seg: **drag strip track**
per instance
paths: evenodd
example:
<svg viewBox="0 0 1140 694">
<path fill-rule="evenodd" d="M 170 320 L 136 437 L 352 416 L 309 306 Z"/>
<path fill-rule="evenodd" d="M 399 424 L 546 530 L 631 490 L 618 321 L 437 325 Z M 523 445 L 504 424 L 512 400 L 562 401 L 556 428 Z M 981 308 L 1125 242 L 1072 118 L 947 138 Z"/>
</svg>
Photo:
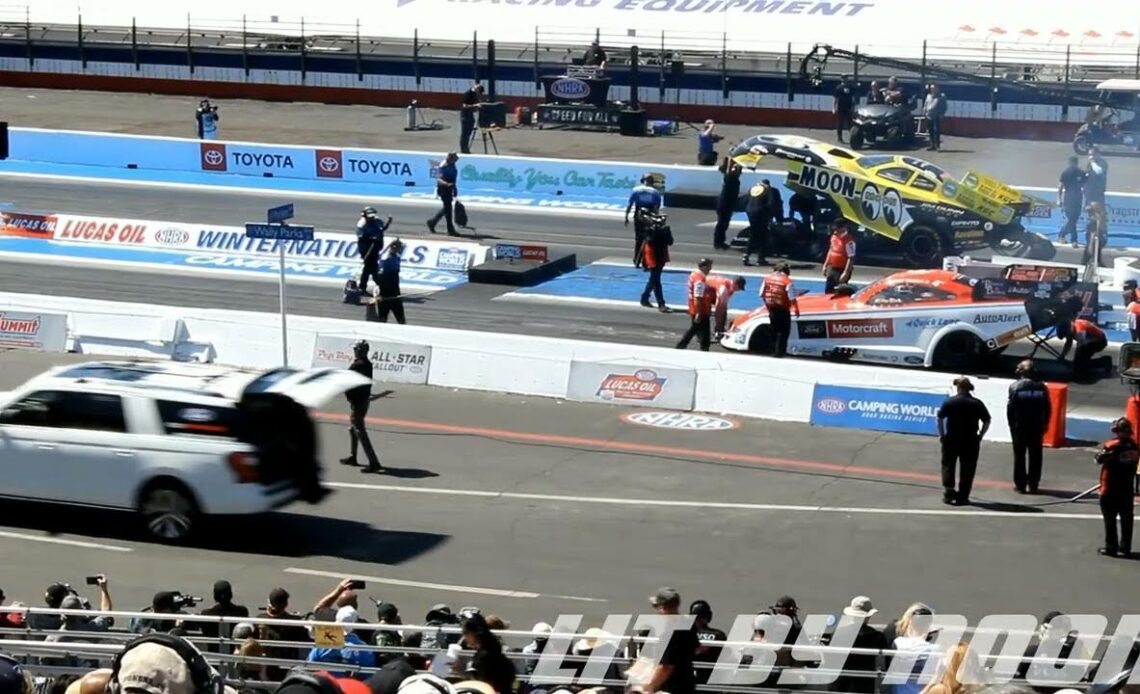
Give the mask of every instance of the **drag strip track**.
<svg viewBox="0 0 1140 694">
<path fill-rule="evenodd" d="M 514 333 L 672 347 L 685 327 L 684 314 L 662 314 L 649 309 L 565 304 L 534 304 L 493 300 L 510 288 L 471 284 L 408 301 L 409 320 L 417 324 L 481 331 Z M 160 272 L 113 272 L 98 268 L 10 262 L 0 263 L 0 291 L 204 307 L 221 307 L 270 312 L 278 311 L 277 283 Z M 287 194 L 266 195 L 224 191 L 150 189 L 113 184 L 93 184 L 5 178 L 5 200 L 21 211 L 64 211 L 72 213 L 194 223 L 235 224 L 264 217 L 266 207 L 288 200 Z M 613 218 L 546 213 L 473 211 L 476 234 L 492 245 L 497 240 L 543 243 L 556 251 L 577 253 L 579 266 L 603 257 L 625 257 L 632 254 L 631 232 L 622 226 L 620 215 Z M 425 236 L 424 222 L 432 207 L 423 203 L 306 199 L 297 202 L 297 221 L 326 230 L 351 230 L 362 204 L 377 204 L 382 214 L 395 217 L 392 235 Z M 737 252 L 713 253 L 708 247 L 712 229 L 700 225 L 712 220 L 712 212 L 676 210 L 670 212 L 676 241 L 671 253 L 676 261 L 692 263 L 704 254 L 714 258 L 727 271 L 740 267 Z M 288 290 L 288 310 L 295 314 L 362 319 L 364 308 L 342 304 L 338 288 L 294 283 Z M 1116 381 L 1103 381 L 1094 387 L 1073 386 L 1069 403 L 1109 408 L 1122 407 L 1128 391 Z"/>
</svg>

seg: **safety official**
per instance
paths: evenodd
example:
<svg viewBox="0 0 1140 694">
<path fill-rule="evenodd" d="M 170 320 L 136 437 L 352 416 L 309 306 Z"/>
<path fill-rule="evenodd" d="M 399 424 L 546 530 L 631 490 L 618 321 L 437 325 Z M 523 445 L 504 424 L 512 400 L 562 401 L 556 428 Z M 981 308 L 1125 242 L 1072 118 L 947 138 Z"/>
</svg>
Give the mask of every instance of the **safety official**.
<svg viewBox="0 0 1140 694">
<path fill-rule="evenodd" d="M 362 340 L 355 343 L 353 347 L 353 360 L 349 369 L 369 379 L 370 383 L 348 390 L 346 395 L 350 408 L 350 456 L 340 459 L 342 464 L 353 466 L 358 465 L 357 460 L 358 445 L 362 446 L 370 464 L 360 472 L 373 473 L 383 470 L 372 444 L 366 426 L 366 417 L 371 403 L 371 380 L 373 376 L 373 365 L 369 357 L 370 345 Z"/>
<path fill-rule="evenodd" d="M 772 218 L 771 187 L 760 181 L 749 189 L 745 210 L 749 223 L 749 237 L 742 261 L 745 266 L 751 265 L 751 255 L 758 254 L 757 264 L 768 264 L 766 257 L 767 243 L 769 228 Z"/>
<path fill-rule="evenodd" d="M 455 152 L 449 152 L 439 168 L 436 181 L 436 193 L 441 202 L 441 209 L 431 218 L 426 223 L 431 233 L 437 233 L 436 226 L 442 218 L 446 221 L 447 232 L 448 236 L 459 236 L 454 227 L 453 203 L 458 194 L 457 184 L 458 176 L 457 162 L 459 157 Z"/>
<path fill-rule="evenodd" d="M 1016 492 L 1037 494 L 1042 470 L 1043 440 L 1051 414 L 1051 406 L 1047 386 L 1038 378 L 1033 362 L 1029 360 L 1022 360 L 1014 371 L 1018 379 L 1008 389 L 1007 420 L 1011 432 L 1014 458 L 1013 480 Z"/>
<path fill-rule="evenodd" d="M 636 213 L 641 216 L 653 215 L 654 219 L 645 221 L 646 237 L 643 242 L 642 261 L 649 274 L 641 296 L 640 305 L 644 307 L 652 307 L 649 301 L 650 294 L 653 293 L 659 311 L 667 312 L 668 308 L 665 302 L 661 280 L 663 271 L 670 259 L 669 248 L 674 242 L 671 230 L 663 215 L 654 215 L 646 210 Z"/>
<path fill-rule="evenodd" d="M 937 413 L 937 428 L 941 446 L 941 461 L 942 483 L 944 488 L 943 503 L 951 505 L 968 505 L 980 451 L 980 444 L 990 426 L 991 417 L 984 403 L 972 395 L 974 387 L 969 378 L 963 376 L 954 380 L 953 384 L 957 392 L 942 403 Z M 955 481 L 956 466 L 958 475 L 958 483 L 956 488 Z"/>
<path fill-rule="evenodd" d="M 462 98 L 460 117 L 461 124 L 460 133 L 460 152 L 464 154 L 470 154 L 470 147 L 476 128 L 476 118 L 480 109 L 485 87 L 477 81 L 463 93 Z"/>
<path fill-rule="evenodd" d="M 388 323 L 388 316 L 390 312 L 399 324 L 405 324 L 406 322 L 399 280 L 402 258 L 405 246 L 399 239 L 394 239 L 385 250 L 380 261 L 380 271 L 377 279 L 379 291 L 375 306 L 376 310 L 376 321 Z"/>
<path fill-rule="evenodd" d="M 717 219 L 713 234 L 713 245 L 715 250 L 726 250 L 730 248 L 726 241 L 726 234 L 730 224 L 732 216 L 736 210 L 740 194 L 742 166 L 725 156 L 721 168 L 723 174 L 722 187 L 717 202 Z"/>
<path fill-rule="evenodd" d="M 662 195 L 652 184 L 654 180 L 652 174 L 646 173 L 642 178 L 639 184 L 632 189 L 625 213 L 624 224 L 628 226 L 631 211 L 645 210 L 655 214 L 659 212 L 662 204 Z M 634 261 L 634 267 L 642 267 L 642 244 L 645 238 L 647 230 L 643 221 L 639 221 L 639 216 L 635 214 Z"/>
<path fill-rule="evenodd" d="M 791 314 L 793 310 L 797 319 L 801 316 L 790 276 L 790 265 L 786 262 L 780 262 L 775 265 L 773 272 L 766 276 L 760 290 L 761 299 L 768 311 L 774 346 L 773 357 L 782 358 L 786 355 L 791 329 Z"/>
<path fill-rule="evenodd" d="M 1130 333 L 1130 341 L 1135 342 L 1140 341 L 1140 301 L 1133 299 L 1127 306 L 1126 310 L 1127 316 L 1127 320 Z"/>
<path fill-rule="evenodd" d="M 1134 517 L 1133 488 L 1140 454 L 1133 436 L 1132 426 L 1126 418 L 1114 420 L 1111 430 L 1115 437 L 1107 442 L 1096 457 L 1096 462 L 1101 465 L 1099 480 L 1099 499 L 1105 533 L 1105 545 L 1098 552 L 1105 556 L 1130 558 Z M 1119 536 L 1117 530 L 1117 519 L 1119 519 Z"/>
<path fill-rule="evenodd" d="M 701 351 L 709 351 L 711 340 L 711 314 L 715 298 L 707 283 L 708 275 L 713 267 L 713 261 L 703 257 L 699 262 L 696 270 L 690 274 L 687 284 L 688 311 L 691 321 L 688 328 L 677 345 L 676 349 L 686 349 L 694 337 L 698 338 Z"/>
<path fill-rule="evenodd" d="M 1078 317 L 1067 323 L 1062 323 L 1062 327 L 1068 326 L 1063 336 L 1059 330 L 1058 337 L 1064 337 L 1066 341 L 1059 358 L 1064 359 L 1075 342 L 1076 346 L 1073 357 L 1073 374 L 1075 378 L 1084 377 L 1088 375 L 1092 358 L 1107 347 L 1107 337 L 1103 330 L 1091 321 Z"/>
<path fill-rule="evenodd" d="M 384 246 L 384 233 L 392 221 L 390 216 L 386 222 L 380 220 L 376 208 L 370 206 L 363 209 L 356 226 L 357 249 L 362 261 L 362 269 L 358 285 L 361 292 L 366 293 L 369 279 L 374 278 L 378 269 L 379 256 Z"/>
<path fill-rule="evenodd" d="M 848 224 L 845 220 L 839 220 L 833 227 L 829 242 L 829 248 L 821 270 L 825 280 L 825 294 L 831 294 L 838 285 L 847 283 L 851 277 L 853 269 L 853 262 L 856 252 L 856 243 Z"/>
<path fill-rule="evenodd" d="M 715 315 L 715 336 L 718 340 L 726 330 L 727 316 L 732 296 L 738 291 L 744 290 L 746 286 L 745 277 L 739 276 L 733 278 L 717 275 L 710 275 L 706 282 L 709 288 L 713 292 L 715 299 L 714 309 Z"/>
</svg>

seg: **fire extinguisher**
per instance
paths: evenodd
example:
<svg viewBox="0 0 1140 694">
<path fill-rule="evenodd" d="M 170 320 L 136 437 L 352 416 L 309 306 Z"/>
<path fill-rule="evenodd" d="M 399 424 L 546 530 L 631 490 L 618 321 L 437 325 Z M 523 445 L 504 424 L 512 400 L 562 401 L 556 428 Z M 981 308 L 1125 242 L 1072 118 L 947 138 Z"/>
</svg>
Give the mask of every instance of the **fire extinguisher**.
<svg viewBox="0 0 1140 694">
<path fill-rule="evenodd" d="M 413 100 L 406 108 L 406 119 L 405 130 L 411 131 L 416 129 L 417 113 L 417 101 Z"/>
</svg>

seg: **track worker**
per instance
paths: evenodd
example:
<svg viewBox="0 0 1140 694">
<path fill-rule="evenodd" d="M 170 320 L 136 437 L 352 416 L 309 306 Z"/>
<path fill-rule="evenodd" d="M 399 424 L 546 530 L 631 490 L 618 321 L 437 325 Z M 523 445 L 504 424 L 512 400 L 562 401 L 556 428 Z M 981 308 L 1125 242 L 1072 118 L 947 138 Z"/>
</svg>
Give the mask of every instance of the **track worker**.
<svg viewBox="0 0 1140 694">
<path fill-rule="evenodd" d="M 669 248 L 674 242 L 670 227 L 666 223 L 664 216 L 653 215 L 653 219 L 644 220 L 645 238 L 643 242 L 642 261 L 649 275 L 641 296 L 640 305 L 644 307 L 653 307 L 649 302 L 650 293 L 654 294 L 659 312 L 669 311 L 664 299 L 661 277 L 666 264 L 670 261 Z M 648 212 L 638 212 L 639 218 L 653 214 Z"/>
<path fill-rule="evenodd" d="M 341 464 L 357 466 L 358 444 L 362 446 L 370 464 L 361 472 L 374 473 L 382 469 L 371 442 L 366 427 L 366 417 L 371 403 L 371 384 L 366 384 L 347 391 L 346 396 L 350 406 L 350 455 L 340 460 Z M 373 376 L 373 365 L 369 357 L 370 345 L 362 339 L 353 345 L 354 358 L 348 369 L 371 380 Z"/>
<path fill-rule="evenodd" d="M 1130 333 L 1130 341 L 1135 342 L 1140 341 L 1140 301 L 1132 300 L 1127 306 L 1126 312 L 1128 325 Z"/>
<path fill-rule="evenodd" d="M 362 261 L 362 268 L 358 286 L 360 292 L 366 293 L 369 279 L 375 277 L 378 269 L 380 253 L 384 247 L 384 233 L 393 220 L 389 217 L 386 223 L 380 220 L 376 208 L 370 206 L 363 209 L 356 226 L 357 248 Z"/>
<path fill-rule="evenodd" d="M 856 252 L 856 242 L 845 220 L 839 220 L 833 227 L 829 242 L 829 249 L 822 267 L 822 273 L 825 279 L 825 294 L 831 294 L 838 285 L 847 283 L 850 279 L 853 269 L 853 262 Z"/>
<path fill-rule="evenodd" d="M 745 210 L 749 223 L 749 235 L 742 259 L 743 265 L 748 266 L 752 264 L 750 259 L 753 254 L 758 254 L 757 264 L 768 264 L 766 257 L 769 228 L 772 218 L 772 198 L 770 186 L 760 182 L 750 188 Z"/>
<path fill-rule="evenodd" d="M 676 346 L 677 349 L 686 349 L 693 338 L 697 337 L 702 351 L 709 351 L 711 340 L 710 324 L 711 314 L 715 296 L 707 284 L 708 275 L 712 268 L 713 261 L 703 257 L 698 264 L 697 270 L 691 273 L 687 283 L 688 311 L 691 321 L 690 325 Z"/>
<path fill-rule="evenodd" d="M 721 192 L 718 197 L 716 210 L 717 218 L 713 234 L 713 245 L 715 250 L 727 250 L 731 247 L 726 243 L 726 233 L 730 225 L 733 214 L 736 210 L 740 194 L 742 166 L 725 156 L 721 168 L 723 175 Z"/>
<path fill-rule="evenodd" d="M 1099 500 L 1105 531 L 1105 546 L 1098 551 L 1105 556 L 1130 558 L 1134 520 L 1133 489 L 1140 454 L 1133 436 L 1132 426 L 1126 418 L 1114 420 L 1111 430 L 1115 437 L 1107 442 L 1095 458 L 1101 469 L 1099 479 Z M 1117 517 L 1119 521 L 1119 537 L 1117 531 Z"/>
<path fill-rule="evenodd" d="M 404 245 L 399 239 L 395 239 L 387 247 L 380 262 L 380 272 L 377 280 L 379 287 L 378 297 L 376 303 L 377 321 L 387 323 L 390 311 L 400 325 L 406 322 L 399 280 Z"/>
<path fill-rule="evenodd" d="M 1015 371 L 1018 380 L 1008 388 L 1007 421 L 1011 432 L 1014 457 L 1013 481 L 1017 493 L 1037 494 L 1042 470 L 1043 440 L 1051 414 L 1051 406 L 1048 390 L 1043 382 L 1038 378 L 1033 362 L 1027 359 L 1019 363 Z"/>
<path fill-rule="evenodd" d="M 653 180 L 652 174 L 646 173 L 642 178 L 639 185 L 635 186 L 631 191 L 625 213 L 624 224 L 628 227 L 631 210 L 635 212 L 634 223 L 635 228 L 634 249 L 634 267 L 642 267 L 642 244 L 645 239 L 647 230 L 644 223 L 636 213 L 645 210 L 655 214 L 659 212 L 662 202 L 662 193 L 652 186 Z"/>
<path fill-rule="evenodd" d="M 942 483 L 944 488 L 943 503 L 953 505 L 968 505 L 980 451 L 980 444 L 990 426 L 991 417 L 984 403 L 972 395 L 974 387 L 969 378 L 962 376 L 953 381 L 957 393 L 944 401 L 937 412 L 937 427 L 941 445 L 941 461 Z M 958 483 L 956 489 L 955 480 L 956 465 L 958 469 Z"/>
<path fill-rule="evenodd" d="M 737 292 L 746 288 L 746 279 L 740 275 L 734 278 L 716 275 L 708 276 L 706 284 L 714 294 L 715 329 L 714 333 L 717 339 L 725 332 L 728 311 L 732 296 Z"/>
<path fill-rule="evenodd" d="M 439 168 L 436 181 L 436 193 L 441 202 L 441 209 L 425 223 L 432 234 L 437 233 L 436 226 L 442 218 L 446 221 L 447 232 L 448 236 L 459 236 L 454 227 L 453 201 L 458 195 L 457 183 L 458 177 L 458 170 L 456 164 L 459 158 L 455 152 L 449 152 Z"/>
<path fill-rule="evenodd" d="M 790 265 L 786 262 L 779 262 L 774 266 L 774 271 L 765 277 L 760 289 L 760 296 L 769 314 L 769 321 L 774 345 L 773 356 L 780 358 L 785 357 L 791 330 L 791 314 L 793 310 L 798 320 L 800 313 L 790 274 Z"/>
<path fill-rule="evenodd" d="M 1059 337 L 1064 337 L 1066 341 L 1059 358 L 1064 359 L 1075 341 L 1077 345 L 1073 358 L 1073 378 L 1079 378 L 1087 375 L 1092 357 L 1107 348 L 1107 337 L 1103 330 L 1091 321 L 1077 317 L 1067 324 L 1061 324 L 1068 327 L 1064 335 L 1058 334 Z"/>
</svg>

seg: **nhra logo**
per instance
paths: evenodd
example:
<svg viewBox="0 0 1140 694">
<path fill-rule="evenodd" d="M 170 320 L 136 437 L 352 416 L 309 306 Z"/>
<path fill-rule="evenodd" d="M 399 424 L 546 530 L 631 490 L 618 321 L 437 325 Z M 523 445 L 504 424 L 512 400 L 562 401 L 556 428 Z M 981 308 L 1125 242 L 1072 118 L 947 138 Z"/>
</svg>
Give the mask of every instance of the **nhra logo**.
<svg viewBox="0 0 1140 694">
<path fill-rule="evenodd" d="M 659 376 L 653 369 L 641 369 L 632 374 L 608 374 L 602 381 L 596 395 L 605 400 L 621 400 L 651 402 L 660 396 L 668 379 Z"/>
<path fill-rule="evenodd" d="M 469 252 L 465 250 L 457 248 L 444 248 L 439 251 L 436 264 L 438 269 L 462 272 L 467 270 L 468 264 Z"/>
<path fill-rule="evenodd" d="M 818 400 L 815 407 L 823 414 L 834 415 L 842 414 L 846 411 L 847 407 L 846 403 L 840 398 L 829 397 Z"/>
<path fill-rule="evenodd" d="M 563 78 L 555 81 L 551 84 L 550 91 L 552 96 L 565 99 L 574 100 L 582 100 L 588 98 L 591 92 L 590 86 L 584 81 L 572 78 Z"/>
<path fill-rule="evenodd" d="M 342 152 L 338 150 L 318 149 L 315 152 L 315 164 L 317 176 L 321 178 L 343 178 Z"/>
<path fill-rule="evenodd" d="M 223 172 L 227 170 L 226 155 L 226 146 L 223 144 L 209 143 L 204 142 L 200 144 L 201 166 L 202 170 L 209 171 L 218 171 Z"/>
<path fill-rule="evenodd" d="M 155 231 L 155 241 L 160 244 L 166 246 L 181 246 L 187 243 L 190 239 L 190 234 L 186 230 L 176 227 L 167 227 Z"/>
<path fill-rule="evenodd" d="M 850 319 L 848 320 L 837 320 L 827 321 L 827 333 L 829 338 L 868 338 L 893 337 L 893 321 L 889 319 Z"/>
</svg>

